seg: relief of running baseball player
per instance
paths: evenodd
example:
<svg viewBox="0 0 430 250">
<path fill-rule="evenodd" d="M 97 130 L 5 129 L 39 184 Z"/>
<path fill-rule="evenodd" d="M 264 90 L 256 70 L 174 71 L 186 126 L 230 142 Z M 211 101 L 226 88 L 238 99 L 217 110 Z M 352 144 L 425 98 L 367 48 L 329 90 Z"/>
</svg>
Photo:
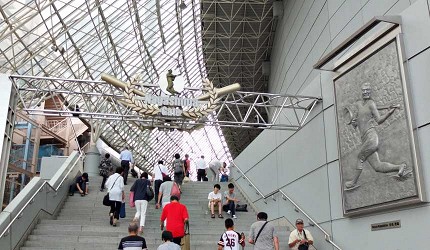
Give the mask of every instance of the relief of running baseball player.
<svg viewBox="0 0 430 250">
<path fill-rule="evenodd" d="M 400 105 L 393 105 L 383 108 L 378 108 L 375 103 L 371 98 L 371 88 L 370 83 L 364 83 L 361 88 L 362 92 L 362 98 L 363 99 L 353 104 L 356 112 L 352 112 L 349 108 L 345 108 L 351 119 L 348 123 L 358 130 L 360 134 L 362 143 L 357 159 L 357 165 L 354 174 L 353 179 L 345 182 L 345 190 L 351 190 L 360 186 L 357 182 L 363 170 L 363 164 L 367 161 L 372 168 L 377 172 L 385 173 L 394 172 L 398 173 L 392 177 L 400 178 L 404 178 L 412 172 L 411 170 L 407 169 L 406 163 L 396 164 L 381 161 L 378 154 L 379 138 L 376 130 L 376 126 L 381 124 L 389 118 Z M 381 116 L 378 109 L 388 109 L 387 113 Z"/>
</svg>

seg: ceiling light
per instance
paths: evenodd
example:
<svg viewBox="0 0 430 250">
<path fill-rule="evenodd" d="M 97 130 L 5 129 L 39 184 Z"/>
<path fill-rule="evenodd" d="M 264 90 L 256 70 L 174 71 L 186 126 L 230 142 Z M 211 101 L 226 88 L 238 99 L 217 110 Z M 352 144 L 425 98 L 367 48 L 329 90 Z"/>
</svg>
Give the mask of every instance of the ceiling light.
<svg viewBox="0 0 430 250">
<path fill-rule="evenodd" d="M 187 6 L 182 0 L 182 3 L 178 6 L 183 10 L 187 8 Z"/>
</svg>

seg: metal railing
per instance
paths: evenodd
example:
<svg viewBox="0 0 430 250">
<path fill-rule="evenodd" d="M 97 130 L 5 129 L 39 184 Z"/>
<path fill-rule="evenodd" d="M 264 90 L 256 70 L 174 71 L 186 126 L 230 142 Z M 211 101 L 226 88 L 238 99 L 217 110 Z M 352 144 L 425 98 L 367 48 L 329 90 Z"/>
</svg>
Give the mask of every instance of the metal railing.
<svg viewBox="0 0 430 250">
<path fill-rule="evenodd" d="M 41 186 L 37 189 L 22 207 L 19 211 L 8 224 L 2 232 L 1 231 L 0 238 L 4 236 L 8 235 L 10 229 L 13 224 L 17 219 L 21 218 L 24 211 L 28 206 L 34 202 L 34 199 L 39 193 L 43 188 L 47 187 L 56 192 L 61 188 L 64 182 L 67 178 L 76 165 L 83 156 L 82 152 L 76 159 L 69 169 L 63 177 L 61 181 L 58 185 L 57 187 L 53 187 L 49 182 L 45 180 Z M 48 211 L 45 212 L 49 213 Z"/>
<path fill-rule="evenodd" d="M 316 226 L 324 235 L 326 241 L 332 245 L 335 249 L 342 250 L 337 244 L 333 242 L 332 237 L 329 233 L 325 230 L 310 216 L 295 202 L 283 191 L 281 189 L 277 189 L 273 191 L 266 195 L 263 194 L 255 185 L 246 175 L 236 164 L 232 163 L 235 168 L 241 173 L 242 177 L 248 181 L 249 183 L 263 199 L 266 204 L 267 204 L 266 199 L 272 196 L 277 193 L 283 194 L 282 195 L 283 199 L 288 201 L 295 207 L 296 211 L 301 212 L 312 224 L 312 226 Z M 283 216 L 284 217 L 288 220 L 285 216 Z"/>
<path fill-rule="evenodd" d="M 58 133 L 62 130 L 66 128 L 67 128 L 67 118 L 65 118 L 61 120 L 46 120 L 45 124 L 49 130 L 50 130 L 55 133 Z"/>
</svg>

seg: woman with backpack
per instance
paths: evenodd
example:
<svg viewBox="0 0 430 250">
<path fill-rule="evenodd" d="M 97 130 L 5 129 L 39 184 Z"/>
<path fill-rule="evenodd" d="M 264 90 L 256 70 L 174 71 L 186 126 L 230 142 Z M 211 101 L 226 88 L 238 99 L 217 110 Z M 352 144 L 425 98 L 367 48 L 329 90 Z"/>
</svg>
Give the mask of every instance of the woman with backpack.
<svg viewBox="0 0 430 250">
<path fill-rule="evenodd" d="M 174 155 L 175 159 L 173 162 L 174 180 L 174 181 L 179 187 L 180 188 L 182 184 L 183 178 L 184 180 L 185 169 L 183 160 L 180 159 L 180 154 L 177 153 Z"/>
<path fill-rule="evenodd" d="M 136 209 L 136 213 L 134 217 L 133 221 L 138 222 L 140 218 L 140 225 L 138 233 L 142 235 L 145 224 L 147 206 L 149 201 L 153 199 L 154 195 L 151 189 L 151 183 L 148 179 L 148 173 L 145 172 L 141 174 L 141 178 L 136 180 L 132 186 L 130 190 L 133 194 L 133 199 Z"/>
</svg>

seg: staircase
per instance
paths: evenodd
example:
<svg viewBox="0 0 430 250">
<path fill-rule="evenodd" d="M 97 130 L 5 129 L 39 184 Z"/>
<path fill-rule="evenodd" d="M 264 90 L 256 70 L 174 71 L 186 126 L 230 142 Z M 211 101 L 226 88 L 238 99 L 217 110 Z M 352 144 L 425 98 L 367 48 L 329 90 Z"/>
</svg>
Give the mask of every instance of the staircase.
<svg viewBox="0 0 430 250">
<path fill-rule="evenodd" d="M 86 249 L 117 249 L 120 239 L 128 234 L 127 230 L 128 224 L 133 218 L 135 209 L 126 205 L 127 217 L 119 220 L 119 226 L 115 227 L 110 226 L 108 216 L 109 208 L 102 205 L 102 200 L 105 193 L 98 190 L 101 182 L 101 177 L 92 177 L 90 184 L 88 196 L 82 197 L 77 193 L 72 197 L 68 197 L 57 219 L 42 219 L 25 242 L 21 250 Z M 181 202 L 187 206 L 190 218 L 191 250 L 197 250 L 216 249 L 218 240 L 224 231 L 224 219 L 217 218 L 212 219 L 207 209 L 207 195 L 213 188 L 213 182 L 192 182 L 183 185 L 183 191 Z M 145 229 L 143 236 L 146 240 L 148 249 L 156 249 L 161 243 L 160 219 L 161 209 L 156 210 L 154 200 L 148 204 Z M 248 236 L 250 225 L 257 219 L 254 211 L 236 213 L 239 218 L 234 220 L 236 232 L 243 232 Z M 287 245 L 288 235 L 285 227 L 278 229 L 282 249 L 288 249 Z M 220 183 L 222 193 L 227 189 L 227 183 Z M 127 185 L 126 190 L 127 202 L 131 185 Z M 239 200 L 244 200 L 238 191 Z M 227 214 L 223 212 L 224 217 L 227 218 Z M 251 249 L 250 244 L 245 247 Z"/>
</svg>

